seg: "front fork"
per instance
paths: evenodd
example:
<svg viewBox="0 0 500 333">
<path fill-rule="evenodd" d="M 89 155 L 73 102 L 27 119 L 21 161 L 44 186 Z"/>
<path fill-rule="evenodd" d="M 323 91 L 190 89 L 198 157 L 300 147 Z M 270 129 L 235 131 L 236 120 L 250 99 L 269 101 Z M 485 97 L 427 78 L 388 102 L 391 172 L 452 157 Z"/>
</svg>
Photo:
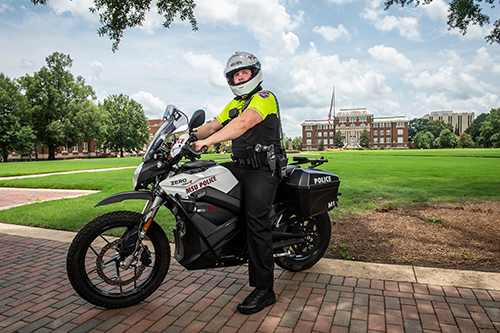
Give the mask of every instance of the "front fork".
<svg viewBox="0 0 500 333">
<path fill-rule="evenodd" d="M 142 212 L 143 218 L 139 226 L 138 231 L 138 239 L 137 239 L 134 251 L 121 262 L 120 263 L 120 267 L 123 269 L 128 269 L 132 263 L 142 257 L 144 249 L 144 247 L 140 245 L 146 236 L 147 231 L 155 216 L 159 208 L 163 205 L 165 200 L 160 196 L 155 196 L 154 200 L 149 200 L 146 204 Z"/>
</svg>

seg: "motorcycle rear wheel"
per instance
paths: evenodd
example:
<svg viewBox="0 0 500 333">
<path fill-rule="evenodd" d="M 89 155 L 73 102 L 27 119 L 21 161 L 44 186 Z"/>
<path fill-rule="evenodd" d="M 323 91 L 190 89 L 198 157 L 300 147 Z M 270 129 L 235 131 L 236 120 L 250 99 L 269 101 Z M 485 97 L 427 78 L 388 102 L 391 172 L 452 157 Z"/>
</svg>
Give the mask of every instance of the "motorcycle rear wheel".
<svg viewBox="0 0 500 333">
<path fill-rule="evenodd" d="M 275 263 L 282 268 L 291 271 L 301 271 L 309 268 L 313 266 L 322 258 L 328 247 L 331 236 L 331 223 L 328 213 L 324 213 L 307 219 L 303 222 L 296 225 L 290 226 L 285 229 L 285 232 L 299 233 L 305 233 L 310 235 L 312 237 L 306 242 L 283 249 L 291 252 L 290 256 L 286 256 L 275 258 Z"/>
<path fill-rule="evenodd" d="M 170 262 L 170 248 L 168 240 L 162 228 L 154 221 L 150 224 L 146 238 L 140 243 L 145 255 L 134 261 L 127 270 L 120 267 L 121 260 L 116 248 L 122 242 L 125 235 L 137 227 L 142 217 L 141 213 L 126 211 L 116 211 L 99 216 L 91 221 L 80 230 L 72 242 L 68 252 L 66 265 L 68 277 L 72 286 L 79 295 L 90 303 L 107 308 L 120 308 L 130 306 L 138 303 L 150 296 L 162 283 L 168 271 Z"/>
</svg>

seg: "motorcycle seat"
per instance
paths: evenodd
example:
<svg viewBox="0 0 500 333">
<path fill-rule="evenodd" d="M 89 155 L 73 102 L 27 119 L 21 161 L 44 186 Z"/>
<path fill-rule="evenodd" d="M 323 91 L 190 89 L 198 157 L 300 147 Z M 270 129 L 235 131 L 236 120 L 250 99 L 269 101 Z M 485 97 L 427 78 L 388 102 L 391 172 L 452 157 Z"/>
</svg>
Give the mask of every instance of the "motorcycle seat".
<svg viewBox="0 0 500 333">
<path fill-rule="evenodd" d="M 211 160 L 199 160 L 195 161 L 192 161 L 186 162 L 182 165 L 182 169 L 187 170 L 192 169 L 205 168 L 213 166 L 217 164 L 215 161 Z"/>
</svg>

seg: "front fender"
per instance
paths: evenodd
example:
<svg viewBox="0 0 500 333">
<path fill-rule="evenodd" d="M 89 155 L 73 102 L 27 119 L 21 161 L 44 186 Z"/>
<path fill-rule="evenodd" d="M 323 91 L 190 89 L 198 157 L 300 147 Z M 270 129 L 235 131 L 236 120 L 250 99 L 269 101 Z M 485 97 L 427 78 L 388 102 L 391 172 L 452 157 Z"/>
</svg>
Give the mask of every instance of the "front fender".
<svg viewBox="0 0 500 333">
<path fill-rule="evenodd" d="M 153 194 L 149 191 L 129 191 L 127 192 L 123 192 L 114 194 L 102 200 L 93 207 L 95 207 L 116 203 L 126 200 L 136 199 L 143 200 L 153 200 Z"/>
</svg>

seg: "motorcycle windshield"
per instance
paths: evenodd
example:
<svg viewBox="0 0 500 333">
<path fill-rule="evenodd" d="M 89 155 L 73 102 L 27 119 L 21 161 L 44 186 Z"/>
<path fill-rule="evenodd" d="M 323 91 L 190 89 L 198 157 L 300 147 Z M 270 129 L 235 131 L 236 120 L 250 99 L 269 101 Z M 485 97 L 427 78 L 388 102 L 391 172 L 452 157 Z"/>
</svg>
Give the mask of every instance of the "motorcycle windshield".
<svg viewBox="0 0 500 333">
<path fill-rule="evenodd" d="M 188 130 L 188 117 L 181 111 L 173 105 L 169 105 L 166 109 L 164 116 L 166 121 L 160 128 L 156 133 L 149 146 L 145 154 L 143 161 L 145 162 L 151 159 L 161 146 L 164 142 L 165 139 L 174 134 L 182 132 Z"/>
</svg>

